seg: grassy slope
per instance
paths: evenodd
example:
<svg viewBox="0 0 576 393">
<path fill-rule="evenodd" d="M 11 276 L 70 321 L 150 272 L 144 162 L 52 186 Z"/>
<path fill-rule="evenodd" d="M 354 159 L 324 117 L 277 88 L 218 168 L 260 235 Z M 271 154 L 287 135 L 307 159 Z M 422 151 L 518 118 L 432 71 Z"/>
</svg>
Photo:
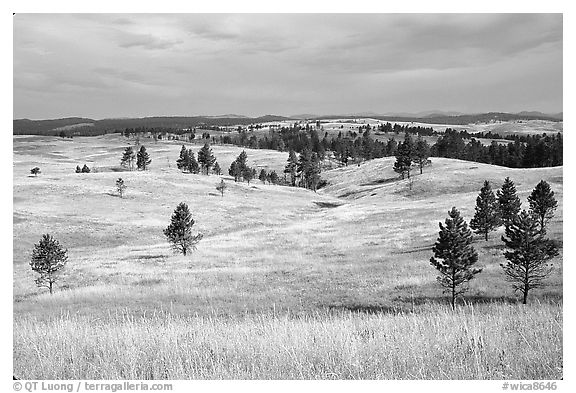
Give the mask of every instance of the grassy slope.
<svg viewBox="0 0 576 393">
<path fill-rule="evenodd" d="M 248 314 L 267 315 L 271 313 L 300 315 L 351 310 L 370 311 L 434 307 L 419 304 L 445 301 L 435 281 L 435 272 L 429 264 L 430 249 L 437 236 L 438 223 L 452 206 L 457 206 L 468 221 L 472 217 L 475 198 L 485 178 L 498 187 L 506 175 L 514 179 L 525 207 L 525 198 L 540 179 L 548 179 L 557 195 L 559 208 L 550 226 L 550 237 L 562 239 L 562 168 L 519 170 L 446 159 L 433 159 L 433 165 L 415 177 L 411 191 L 406 181 L 394 181 L 391 157 L 323 173 L 330 185 L 317 194 L 301 189 L 263 185 L 257 180 L 249 186 L 228 181 L 229 189 L 222 199 L 214 188 L 220 177 L 182 174 L 174 166 L 181 145 L 175 143 L 144 141 L 153 161 L 149 172 L 112 172 L 126 143 L 118 135 L 68 140 L 38 137 L 14 138 L 14 310 L 16 323 L 24 336 L 14 338 L 20 345 L 39 338 L 27 327 L 31 319 L 54 326 L 51 316 L 72 313 L 70 334 L 74 334 L 74 318 L 106 318 L 109 313 L 138 316 L 162 311 L 180 319 L 198 315 L 234 318 Z M 70 251 L 65 283 L 70 290 L 59 291 L 52 297 L 35 288 L 28 263 L 31 248 L 46 231 L 54 235 Z M 480 302 L 516 299 L 501 274 L 501 230 L 492 234 L 490 242 L 476 242 L 484 272 L 472 283 L 468 298 Z M 190 258 L 172 254 L 161 232 L 178 202 L 188 202 L 196 222 L 195 228 L 206 235 Z M 533 294 L 544 303 L 542 313 L 554 313 L 555 306 L 544 305 L 562 297 L 561 255 L 547 287 Z M 288 154 L 248 149 L 249 165 L 263 165 L 281 172 Z M 229 146 L 214 146 L 215 155 L 225 171 L 242 149 Z M 129 187 L 125 199 L 114 196 L 114 180 L 121 175 Z M 76 164 L 98 167 L 99 173 L 74 174 Z M 28 176 L 30 167 L 40 166 L 43 173 L 36 178 Z M 16 351 L 14 360 L 25 370 L 23 357 Z M 491 318 L 491 306 L 486 306 L 486 318 Z M 561 330 L 553 325 L 554 333 L 561 336 Z M 500 313 L 516 312 L 501 307 Z"/>
</svg>

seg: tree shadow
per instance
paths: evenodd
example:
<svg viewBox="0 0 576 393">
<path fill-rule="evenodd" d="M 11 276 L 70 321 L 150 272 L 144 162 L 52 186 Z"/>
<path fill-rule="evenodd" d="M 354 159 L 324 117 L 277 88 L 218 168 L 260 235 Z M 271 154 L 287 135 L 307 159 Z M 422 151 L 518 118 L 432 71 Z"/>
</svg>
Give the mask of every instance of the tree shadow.
<svg viewBox="0 0 576 393">
<path fill-rule="evenodd" d="M 498 244 L 488 245 L 481 247 L 482 248 L 486 250 L 505 250 L 506 248 L 507 247 L 503 244 L 502 243 Z"/>
<path fill-rule="evenodd" d="M 392 253 L 396 254 L 408 254 L 426 251 L 431 251 L 434 245 L 434 244 L 424 246 L 415 248 L 409 250 L 401 251 L 396 251 Z"/>
<path fill-rule="evenodd" d="M 394 315 L 405 312 L 410 310 L 406 308 L 401 306 L 394 306 L 371 304 L 339 304 L 335 305 L 327 305 L 326 308 L 330 311 L 335 311 L 339 312 L 344 311 L 367 314 L 373 315 L 376 314 L 390 314 Z"/>
<path fill-rule="evenodd" d="M 391 178 L 387 178 L 379 179 L 369 182 L 360 184 L 360 186 L 370 186 L 386 184 L 395 182 L 396 181 L 400 179 L 397 177 L 393 177 Z"/>
</svg>

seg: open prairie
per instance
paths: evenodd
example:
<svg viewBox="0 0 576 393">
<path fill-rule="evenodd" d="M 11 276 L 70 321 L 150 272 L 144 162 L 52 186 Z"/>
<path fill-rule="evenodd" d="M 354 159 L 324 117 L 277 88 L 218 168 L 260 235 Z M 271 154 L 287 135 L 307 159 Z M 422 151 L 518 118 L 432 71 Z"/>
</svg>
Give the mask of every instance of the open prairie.
<svg viewBox="0 0 576 393">
<path fill-rule="evenodd" d="M 329 184 L 317 192 L 253 182 L 236 184 L 228 175 L 223 176 L 228 186 L 223 198 L 215 188 L 221 177 L 181 173 L 176 167 L 181 142 L 142 140 L 153 160 L 148 171 L 122 171 L 119 164 L 123 149 L 134 141 L 115 135 L 67 139 L 31 136 L 14 137 L 13 166 L 14 371 L 27 379 L 169 378 L 176 379 L 199 378 L 459 378 L 558 379 L 562 377 L 562 249 L 545 287 L 531 292 L 528 306 L 521 305 L 502 272 L 502 227 L 486 242 L 478 235 L 475 244 L 482 270 L 455 312 L 450 309 L 429 261 L 438 232 L 438 224 L 455 205 L 468 222 L 473 216 L 476 197 L 485 179 L 497 189 L 508 175 L 515 183 L 524 208 L 528 194 L 542 178 L 551 184 L 559 206 L 547 234 L 562 244 L 563 168 L 513 169 L 463 161 L 437 158 L 411 181 L 398 179 L 390 157 L 326 171 L 321 175 Z M 28 264 L 33 246 L 45 232 L 52 234 L 68 251 L 69 259 L 62 281 L 53 296 L 34 286 L 34 275 Z M 196 222 L 192 230 L 205 234 L 196 251 L 185 257 L 172 252 L 162 232 L 179 202 L 187 202 Z M 284 152 L 246 149 L 249 166 L 272 169 L 281 174 L 288 155 Z M 235 146 L 213 145 L 213 151 L 224 173 L 242 149 Z M 114 182 L 120 176 L 128 187 L 124 199 L 116 195 Z M 77 164 L 96 169 L 91 173 L 74 173 Z M 36 165 L 43 172 L 36 177 L 29 174 Z M 202 145 L 185 144 L 197 152 Z"/>
</svg>

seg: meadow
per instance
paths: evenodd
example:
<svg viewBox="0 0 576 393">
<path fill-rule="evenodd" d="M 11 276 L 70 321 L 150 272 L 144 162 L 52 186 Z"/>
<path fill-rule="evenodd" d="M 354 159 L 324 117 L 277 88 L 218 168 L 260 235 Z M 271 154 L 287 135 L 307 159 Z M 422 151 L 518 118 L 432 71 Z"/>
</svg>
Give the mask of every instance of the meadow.
<svg viewBox="0 0 576 393">
<path fill-rule="evenodd" d="M 457 207 L 468 222 L 473 217 L 475 198 L 485 178 L 497 189 L 507 175 L 514 181 L 525 209 L 527 195 L 542 178 L 550 183 L 560 204 L 549 226 L 549 236 L 562 244 L 563 168 L 513 169 L 449 159 L 432 158 L 432 165 L 413 177 L 412 186 L 393 172 L 393 156 L 322 172 L 329 185 L 317 192 L 254 182 L 237 184 L 228 176 L 183 174 L 175 167 L 181 142 L 142 140 L 153 160 L 148 172 L 122 171 L 118 164 L 124 148 L 133 141 L 117 135 L 68 139 L 30 136 L 14 137 L 13 180 L 14 373 L 28 379 L 109 378 L 275 378 L 323 378 L 558 379 L 562 377 L 562 254 L 553 260 L 554 269 L 544 288 L 531 292 L 528 306 L 522 306 L 502 274 L 502 229 L 492 233 L 487 243 L 478 235 L 475 244 L 483 271 L 474 281 L 455 313 L 450 309 L 429 260 L 438 229 L 452 205 Z M 34 275 L 28 264 L 33 246 L 45 232 L 53 235 L 70 253 L 62 282 L 53 296 L 34 286 Z M 186 257 L 172 253 L 162 233 L 179 201 L 188 203 L 196 223 L 192 229 L 205 234 L 196 251 Z M 288 153 L 246 149 L 249 166 L 282 172 Z M 213 145 L 213 151 L 224 173 L 242 149 L 235 146 Z M 128 187 L 124 199 L 115 194 L 114 181 L 121 176 Z M 222 198 L 215 187 L 222 176 L 229 186 Z M 75 174 L 75 166 L 85 164 L 94 169 L 93 173 Z M 29 174 L 33 166 L 42 168 L 38 177 Z"/>
</svg>

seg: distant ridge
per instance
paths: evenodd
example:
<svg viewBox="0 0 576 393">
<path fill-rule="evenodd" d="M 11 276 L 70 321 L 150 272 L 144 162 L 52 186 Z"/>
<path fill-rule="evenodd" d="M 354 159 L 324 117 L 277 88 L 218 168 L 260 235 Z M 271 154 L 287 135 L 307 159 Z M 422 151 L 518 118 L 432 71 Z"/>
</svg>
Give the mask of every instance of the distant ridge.
<svg viewBox="0 0 576 393">
<path fill-rule="evenodd" d="M 62 131 L 72 131 L 76 134 L 85 135 L 98 135 L 127 128 L 146 127 L 182 128 L 208 126 L 231 126 L 305 119 L 312 120 L 318 119 L 363 118 L 367 117 L 383 121 L 396 122 L 413 122 L 433 124 L 462 125 L 503 121 L 532 120 L 544 120 L 557 122 L 563 120 L 563 113 L 553 114 L 546 114 L 535 111 L 527 111 L 516 113 L 493 112 L 474 114 L 460 114 L 453 112 L 427 111 L 417 115 L 399 114 L 389 114 L 381 115 L 370 112 L 344 115 L 322 115 L 304 114 L 288 117 L 270 114 L 258 117 L 249 117 L 241 115 L 231 114 L 212 116 L 165 116 L 134 118 L 114 118 L 98 120 L 78 117 L 73 117 L 58 119 L 41 120 L 19 119 L 13 120 L 13 135 L 27 134 L 46 135 L 56 135 Z"/>
<path fill-rule="evenodd" d="M 81 135 L 99 135 L 117 130 L 128 128 L 144 127 L 151 128 L 157 127 L 176 128 L 198 127 L 204 125 L 228 126 L 233 125 L 248 125 L 246 124 L 291 120 L 290 118 L 276 115 L 267 115 L 259 117 L 229 117 L 221 116 L 167 117 L 121 118 L 96 120 L 84 118 L 73 117 L 69 118 L 45 120 L 39 120 L 19 119 L 13 120 L 13 135 L 31 134 L 36 135 L 57 135 L 63 128 L 68 129 L 75 125 L 74 132 Z"/>
</svg>

